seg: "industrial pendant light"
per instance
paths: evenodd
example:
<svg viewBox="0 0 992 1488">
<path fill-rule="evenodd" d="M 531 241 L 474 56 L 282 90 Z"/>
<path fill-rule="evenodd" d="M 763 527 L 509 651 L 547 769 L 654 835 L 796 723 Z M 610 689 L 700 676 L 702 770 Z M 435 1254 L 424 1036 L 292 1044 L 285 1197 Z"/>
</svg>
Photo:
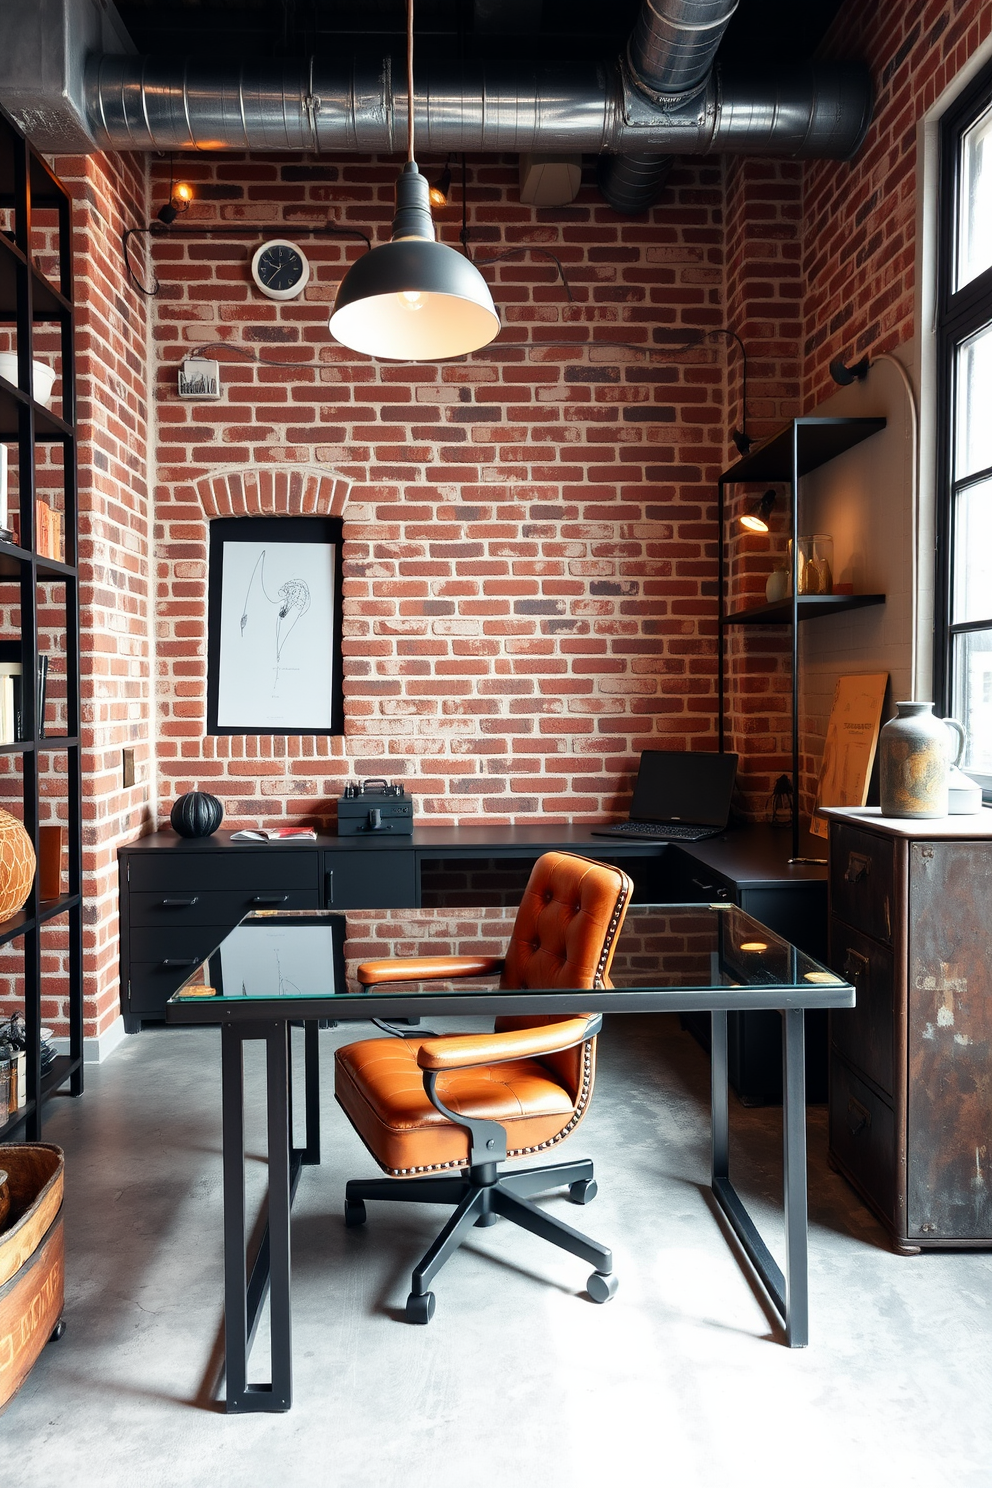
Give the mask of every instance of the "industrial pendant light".
<svg viewBox="0 0 992 1488">
<path fill-rule="evenodd" d="M 372 249 L 351 267 L 340 285 L 328 327 L 336 340 L 351 349 L 368 355 L 405 361 L 431 361 L 466 354 L 491 342 L 501 327 L 487 284 L 469 259 L 453 249 L 437 242 L 430 210 L 428 181 L 419 171 L 414 155 L 413 0 L 407 2 L 408 160 L 398 180 L 391 242 Z"/>
</svg>

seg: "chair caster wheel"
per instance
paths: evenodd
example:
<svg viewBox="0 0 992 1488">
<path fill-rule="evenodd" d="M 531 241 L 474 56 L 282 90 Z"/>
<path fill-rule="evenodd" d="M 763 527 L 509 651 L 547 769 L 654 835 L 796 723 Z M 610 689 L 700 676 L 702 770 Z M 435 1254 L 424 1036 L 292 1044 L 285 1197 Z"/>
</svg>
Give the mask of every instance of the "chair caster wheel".
<svg viewBox="0 0 992 1488">
<path fill-rule="evenodd" d="M 593 1177 L 592 1179 L 577 1181 L 569 1186 L 569 1200 L 574 1203 L 584 1205 L 590 1203 L 597 1195 L 599 1186 Z"/>
<path fill-rule="evenodd" d="M 360 1199 L 346 1199 L 344 1209 L 345 1224 L 347 1228 L 353 1228 L 361 1226 L 366 1222 L 367 1214 L 365 1203 Z"/>
<path fill-rule="evenodd" d="M 482 1215 L 475 1221 L 475 1227 L 489 1227 L 496 1224 L 500 1217 L 497 1213 L 492 1211 Z"/>
<path fill-rule="evenodd" d="M 63 1337 L 66 1331 L 66 1323 L 63 1317 L 60 1317 L 49 1337 L 48 1342 L 57 1342 Z"/>
<path fill-rule="evenodd" d="M 594 1302 L 602 1304 L 613 1298 L 618 1288 L 618 1277 L 614 1274 L 605 1275 L 595 1271 L 589 1278 L 587 1284 L 587 1293 Z"/>
<path fill-rule="evenodd" d="M 432 1291 L 421 1295 L 412 1293 L 408 1296 L 405 1313 L 407 1322 L 417 1324 L 425 1324 L 429 1323 L 435 1311 L 436 1300 Z"/>
</svg>

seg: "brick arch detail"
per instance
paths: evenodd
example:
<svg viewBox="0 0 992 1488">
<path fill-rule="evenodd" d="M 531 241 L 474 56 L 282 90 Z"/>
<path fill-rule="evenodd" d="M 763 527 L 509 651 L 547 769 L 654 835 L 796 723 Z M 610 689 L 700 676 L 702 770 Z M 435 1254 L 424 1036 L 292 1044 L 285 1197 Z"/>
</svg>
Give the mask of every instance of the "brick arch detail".
<svg viewBox="0 0 992 1488">
<path fill-rule="evenodd" d="M 225 468 L 195 482 L 195 490 L 206 517 L 341 515 L 347 502 L 351 482 L 336 472 L 314 465 L 273 465 Z"/>
</svg>

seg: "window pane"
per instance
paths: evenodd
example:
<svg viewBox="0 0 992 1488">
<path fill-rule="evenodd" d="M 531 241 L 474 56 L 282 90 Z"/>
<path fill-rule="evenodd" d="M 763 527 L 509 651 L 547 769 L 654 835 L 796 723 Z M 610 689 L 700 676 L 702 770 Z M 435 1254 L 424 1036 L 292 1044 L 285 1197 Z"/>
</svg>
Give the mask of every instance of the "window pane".
<svg viewBox="0 0 992 1488">
<path fill-rule="evenodd" d="M 952 714 L 963 723 L 967 732 L 968 740 L 962 766 L 981 774 L 992 775 L 992 628 L 984 631 L 958 635 L 954 641 L 954 678 L 952 698 Z"/>
<path fill-rule="evenodd" d="M 992 106 L 964 134 L 961 140 L 958 227 L 958 256 L 956 289 L 960 289 L 992 265 Z"/>
<path fill-rule="evenodd" d="M 958 494 L 955 505 L 952 624 L 967 623 L 987 618 L 992 620 L 992 480 L 986 480 Z"/>
<path fill-rule="evenodd" d="M 992 325 L 961 343 L 957 351 L 956 384 L 956 420 L 955 478 L 960 479 L 975 471 L 992 467 Z"/>
</svg>

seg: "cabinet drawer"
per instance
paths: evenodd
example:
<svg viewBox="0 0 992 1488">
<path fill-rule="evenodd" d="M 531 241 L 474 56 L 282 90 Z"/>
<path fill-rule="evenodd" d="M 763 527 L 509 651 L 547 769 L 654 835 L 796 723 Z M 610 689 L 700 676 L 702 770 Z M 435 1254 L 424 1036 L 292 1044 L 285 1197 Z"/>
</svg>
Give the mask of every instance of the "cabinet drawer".
<svg viewBox="0 0 992 1488">
<path fill-rule="evenodd" d="M 137 1014 L 164 1017 L 166 1002 L 191 974 L 195 967 L 165 966 L 160 962 L 133 962 L 130 967 L 129 994 L 122 1010 L 125 1014 Z"/>
<path fill-rule="evenodd" d="M 222 847 L 213 852 L 156 851 L 145 853 L 129 853 L 124 859 L 130 891 L 194 894 L 203 889 L 253 891 L 307 889 L 318 892 L 319 851 L 271 844 L 247 851 L 230 851 Z"/>
<path fill-rule="evenodd" d="M 892 953 L 862 934 L 834 918 L 830 928 L 830 964 L 837 973 L 856 986 L 857 1007 L 832 1012 L 830 1016 L 831 1046 L 886 1093 L 892 1095 L 894 1068 L 894 962 Z"/>
<path fill-rule="evenodd" d="M 893 918 L 894 847 L 892 841 L 842 825 L 832 825 L 830 841 L 830 911 L 837 918 L 885 943 L 891 943 Z"/>
<path fill-rule="evenodd" d="M 416 907 L 416 864 L 413 851 L 400 849 L 395 851 L 367 850 L 324 852 L 324 890 L 326 907 L 332 909 Z"/>
<path fill-rule="evenodd" d="M 319 896 L 315 890 L 262 889 L 254 888 L 250 890 L 193 890 L 162 892 L 131 892 L 128 897 L 130 927 L 168 927 L 227 924 L 233 927 L 247 914 L 264 909 L 320 909 Z"/>
<path fill-rule="evenodd" d="M 134 964 L 139 962 L 160 965 L 166 961 L 189 961 L 195 963 L 205 960 L 231 931 L 231 924 L 187 926 L 153 928 L 145 927 L 132 930 L 130 936 L 130 961 L 133 975 Z M 183 975 L 188 974 L 191 966 L 184 970 Z"/>
<path fill-rule="evenodd" d="M 830 1072 L 829 1142 L 831 1154 L 838 1166 L 854 1183 L 882 1217 L 892 1225 L 894 1218 L 896 1159 L 895 1120 L 893 1111 L 836 1056 L 832 1054 Z"/>
</svg>

